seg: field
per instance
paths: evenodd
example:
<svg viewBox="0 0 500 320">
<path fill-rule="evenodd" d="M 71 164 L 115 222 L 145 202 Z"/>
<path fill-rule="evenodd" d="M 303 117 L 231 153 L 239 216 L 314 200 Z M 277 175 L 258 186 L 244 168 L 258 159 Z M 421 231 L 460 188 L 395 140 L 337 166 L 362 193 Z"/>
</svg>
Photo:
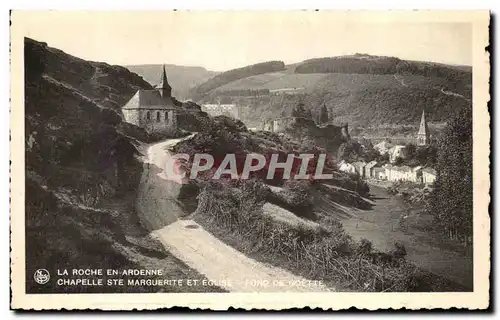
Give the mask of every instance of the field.
<svg viewBox="0 0 500 320">
<path fill-rule="evenodd" d="M 471 248 L 465 248 L 459 244 L 450 242 L 443 236 L 433 231 L 431 227 L 433 222 L 431 217 L 419 213 L 419 208 L 412 208 L 401 199 L 388 194 L 384 188 L 371 185 L 370 189 L 376 205 L 370 210 L 351 210 L 351 214 L 348 218 L 342 217 L 342 223 L 346 232 L 354 238 L 359 240 L 364 238 L 373 242 L 374 246 L 382 250 L 386 250 L 391 247 L 395 241 L 403 243 L 407 251 L 407 259 L 419 267 L 455 282 L 467 290 L 472 290 L 473 286 L 472 272 L 473 268 Z"/>
<path fill-rule="evenodd" d="M 227 84 L 220 87 L 215 90 L 216 92 L 221 91 L 249 89 L 253 90 L 262 89 L 266 89 L 273 90 L 287 88 L 300 88 L 313 89 L 319 81 L 328 76 L 327 74 L 295 74 L 284 72 L 279 72 L 262 74 L 238 80 Z"/>
</svg>

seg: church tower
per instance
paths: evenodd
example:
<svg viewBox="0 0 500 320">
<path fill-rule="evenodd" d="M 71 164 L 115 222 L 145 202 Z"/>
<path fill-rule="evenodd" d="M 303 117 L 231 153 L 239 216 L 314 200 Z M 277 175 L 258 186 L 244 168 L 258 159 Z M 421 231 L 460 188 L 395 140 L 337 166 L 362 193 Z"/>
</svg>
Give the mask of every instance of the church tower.
<svg viewBox="0 0 500 320">
<path fill-rule="evenodd" d="M 167 78 L 165 67 L 165 65 L 163 65 L 163 70 L 161 82 L 159 87 L 160 93 L 163 98 L 170 98 L 171 96 L 172 87 L 169 84 Z"/>
<path fill-rule="evenodd" d="M 417 136 L 417 145 L 420 146 L 424 146 L 428 144 L 429 142 L 429 137 L 428 128 L 425 116 L 425 110 L 423 110 L 419 129 Z"/>
</svg>

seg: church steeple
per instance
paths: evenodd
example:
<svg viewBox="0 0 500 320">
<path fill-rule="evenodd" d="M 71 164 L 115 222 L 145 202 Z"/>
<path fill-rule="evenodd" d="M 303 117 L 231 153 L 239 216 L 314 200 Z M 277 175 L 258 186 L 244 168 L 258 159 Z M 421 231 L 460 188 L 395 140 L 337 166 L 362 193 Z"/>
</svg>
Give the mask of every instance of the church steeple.
<svg viewBox="0 0 500 320">
<path fill-rule="evenodd" d="M 166 72 L 165 65 L 163 65 L 163 69 L 161 81 L 160 86 L 160 94 L 161 94 L 163 98 L 171 97 L 171 93 L 172 89 L 168 82 Z"/>
<path fill-rule="evenodd" d="M 429 137 L 428 128 L 425 116 L 425 110 L 423 110 L 422 113 L 420 125 L 419 130 L 417 136 L 417 145 L 422 146 L 424 146 L 428 144 Z"/>
</svg>

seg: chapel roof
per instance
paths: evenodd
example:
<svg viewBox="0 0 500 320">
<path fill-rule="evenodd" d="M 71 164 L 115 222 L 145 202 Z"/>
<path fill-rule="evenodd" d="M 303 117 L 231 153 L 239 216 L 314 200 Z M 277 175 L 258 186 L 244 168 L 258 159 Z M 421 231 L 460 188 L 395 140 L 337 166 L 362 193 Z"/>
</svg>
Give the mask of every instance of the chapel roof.
<svg viewBox="0 0 500 320">
<path fill-rule="evenodd" d="M 164 109 L 166 110 L 175 109 L 174 103 L 170 97 L 162 97 L 158 89 L 154 89 L 150 90 L 144 89 L 139 89 L 134 95 L 124 106 L 123 109 Z"/>
</svg>

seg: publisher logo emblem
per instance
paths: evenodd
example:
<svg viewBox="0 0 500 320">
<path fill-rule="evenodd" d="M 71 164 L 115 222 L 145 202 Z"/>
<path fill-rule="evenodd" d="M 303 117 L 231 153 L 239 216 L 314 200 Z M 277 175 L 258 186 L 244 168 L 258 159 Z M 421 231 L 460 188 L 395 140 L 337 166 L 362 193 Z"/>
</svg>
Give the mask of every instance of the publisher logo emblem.
<svg viewBox="0 0 500 320">
<path fill-rule="evenodd" d="M 39 284 L 45 284 L 49 281 L 50 277 L 50 273 L 45 269 L 39 269 L 35 271 L 34 276 L 34 280 Z"/>
</svg>

